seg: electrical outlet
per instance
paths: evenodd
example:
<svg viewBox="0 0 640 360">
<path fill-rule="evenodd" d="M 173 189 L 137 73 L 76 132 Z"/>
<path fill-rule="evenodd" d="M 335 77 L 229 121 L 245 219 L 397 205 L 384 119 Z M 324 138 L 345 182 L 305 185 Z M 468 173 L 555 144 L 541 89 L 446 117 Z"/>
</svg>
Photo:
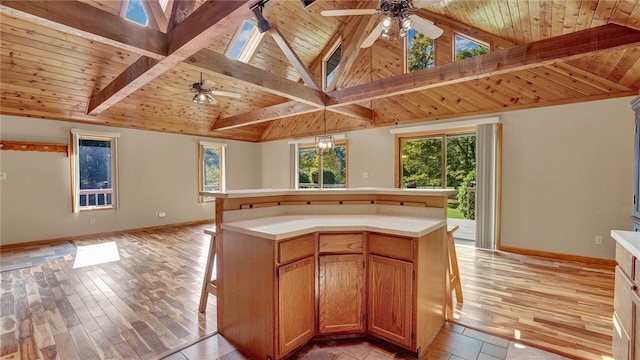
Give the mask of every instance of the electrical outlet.
<svg viewBox="0 0 640 360">
<path fill-rule="evenodd" d="M 162 218 L 163 218 L 167 216 L 166 212 L 158 212 L 156 213 L 157 217 Z"/>
<path fill-rule="evenodd" d="M 94 218 L 90 218 L 90 224 L 95 224 L 96 223 L 96 219 Z"/>
<path fill-rule="evenodd" d="M 603 243 L 603 236 L 599 235 L 596 235 L 595 240 L 595 244 L 600 245 L 604 244 Z"/>
</svg>

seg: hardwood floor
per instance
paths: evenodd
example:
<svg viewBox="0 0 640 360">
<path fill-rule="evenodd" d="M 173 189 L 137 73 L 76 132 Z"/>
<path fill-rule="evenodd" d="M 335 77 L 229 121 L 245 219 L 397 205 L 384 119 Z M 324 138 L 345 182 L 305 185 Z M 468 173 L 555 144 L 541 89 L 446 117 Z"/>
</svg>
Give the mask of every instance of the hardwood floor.
<svg viewBox="0 0 640 360">
<path fill-rule="evenodd" d="M 176 351 L 214 332 L 216 328 L 214 297 L 210 299 L 205 316 L 197 312 L 202 276 L 210 238 L 202 231 L 208 226 L 186 226 L 153 231 L 142 231 L 71 242 L 77 247 L 114 242 L 121 260 L 73 269 L 77 253 L 47 257 L 42 264 L 2 272 L 0 288 L 0 359 L 93 359 L 102 358 L 153 359 L 168 356 L 173 359 L 242 359 L 241 355 L 218 335 L 176 353 Z M 457 324 L 466 326 L 465 332 L 455 331 L 461 327 L 451 324 L 439 334 L 438 347 L 449 346 L 447 354 L 432 358 L 453 359 L 466 358 L 455 354 L 455 349 L 461 349 L 457 333 L 468 335 L 476 330 L 578 359 L 605 359 L 610 353 L 613 300 L 613 268 L 576 262 L 558 261 L 499 252 L 493 253 L 457 245 L 465 303 L 456 305 Z M 13 250 L 0 252 L 0 262 L 11 261 L 16 257 L 28 257 L 29 251 Z M 33 250 L 36 258 L 55 250 Z M 479 353 L 478 358 L 489 358 Z"/>
<path fill-rule="evenodd" d="M 1 272 L 1 311 L 0 358 L 5 359 L 103 359 L 110 358 L 143 359 L 157 358 L 172 349 L 192 342 L 216 330 L 215 305 L 211 300 L 206 316 L 197 312 L 201 284 L 209 239 L 203 232 L 205 226 L 166 228 L 160 231 L 143 231 L 72 242 L 78 247 L 115 241 L 121 260 L 73 269 L 76 253 L 54 259 L 32 267 Z M 3 252 L 2 259 L 11 257 Z"/>
<path fill-rule="evenodd" d="M 528 256 L 503 252 L 490 252 L 467 246 L 456 245 L 463 292 L 464 304 L 457 304 L 454 314 L 456 323 L 508 339 L 516 339 L 523 343 L 577 359 L 606 359 L 611 356 L 614 267 Z"/>
</svg>

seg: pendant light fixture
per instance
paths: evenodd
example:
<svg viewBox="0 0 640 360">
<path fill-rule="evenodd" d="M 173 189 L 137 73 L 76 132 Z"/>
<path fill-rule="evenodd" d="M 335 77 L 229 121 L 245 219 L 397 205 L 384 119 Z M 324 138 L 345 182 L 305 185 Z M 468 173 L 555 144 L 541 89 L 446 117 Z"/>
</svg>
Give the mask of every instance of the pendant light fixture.
<svg viewBox="0 0 640 360">
<path fill-rule="evenodd" d="M 326 130 L 326 108 L 323 114 L 323 135 L 315 137 L 315 142 L 317 154 L 324 155 L 326 151 L 330 151 L 333 149 L 335 141 L 332 135 L 327 135 Z"/>
</svg>

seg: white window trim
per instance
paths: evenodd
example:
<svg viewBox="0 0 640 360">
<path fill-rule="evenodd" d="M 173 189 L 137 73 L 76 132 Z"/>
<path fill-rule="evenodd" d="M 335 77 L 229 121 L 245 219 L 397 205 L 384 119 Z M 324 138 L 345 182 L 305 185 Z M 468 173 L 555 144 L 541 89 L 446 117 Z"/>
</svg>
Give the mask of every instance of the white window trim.
<svg viewBox="0 0 640 360">
<path fill-rule="evenodd" d="M 286 143 L 290 145 L 297 144 L 314 144 L 315 142 L 315 137 L 310 137 L 312 138 L 303 138 L 290 140 Z M 332 134 L 334 140 L 343 140 L 347 139 L 346 134 Z"/>
<path fill-rule="evenodd" d="M 71 155 L 73 158 L 72 181 L 72 213 L 80 213 L 80 195 L 79 188 L 80 178 L 78 148 L 79 140 L 80 136 L 95 137 L 113 138 L 115 149 L 111 150 L 116 154 L 112 159 L 113 163 L 112 180 L 112 187 L 113 191 L 112 196 L 112 200 L 115 204 L 109 209 L 118 210 L 120 205 L 119 196 L 119 161 L 118 140 L 120 137 L 120 133 L 105 132 L 97 131 L 92 131 L 73 128 L 75 129 L 71 129 L 72 139 L 72 150 Z"/>
<path fill-rule="evenodd" d="M 490 118 L 473 119 L 469 120 L 447 121 L 439 121 L 421 125 L 393 128 L 390 131 L 391 134 L 403 134 L 425 132 L 463 128 L 472 127 L 485 124 L 500 123 L 500 117 L 488 117 Z"/>
</svg>

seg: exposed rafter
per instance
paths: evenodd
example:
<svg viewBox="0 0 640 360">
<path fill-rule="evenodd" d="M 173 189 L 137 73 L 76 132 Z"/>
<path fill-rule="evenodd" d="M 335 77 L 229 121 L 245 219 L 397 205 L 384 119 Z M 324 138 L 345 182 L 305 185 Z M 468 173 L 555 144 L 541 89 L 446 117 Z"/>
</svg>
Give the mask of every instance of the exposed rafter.
<svg viewBox="0 0 640 360">
<path fill-rule="evenodd" d="M 23 1 L 1 0 L 0 5 L 0 13 L 33 22 L 47 27 L 94 41 L 110 45 L 124 50 L 160 60 L 167 56 L 165 34 L 159 31 L 150 28 L 146 28 L 113 14 L 108 13 L 87 4 L 77 1 L 59 1 L 53 0 L 31 1 Z"/>
<path fill-rule="evenodd" d="M 217 74 L 232 81 L 241 81 L 247 83 L 260 90 L 274 94 L 317 107 L 323 107 L 325 97 L 323 92 L 311 88 L 305 85 L 278 76 L 268 71 L 257 68 L 229 58 L 225 55 L 214 52 L 209 50 L 203 49 L 187 59 L 186 62 L 193 65 Z"/>
<path fill-rule="evenodd" d="M 235 11 L 244 11 L 239 9 L 247 0 L 207 2 L 201 6 L 184 21 L 176 26 L 167 36 L 166 43 L 169 55 L 155 64 L 145 59 L 133 64 L 105 88 L 92 95 L 89 102 L 87 113 L 94 115 L 102 112 L 143 86 L 205 46 L 217 30 L 214 25 Z M 141 61 L 150 66 L 138 66 Z"/>
<path fill-rule="evenodd" d="M 329 99 L 326 106 L 337 106 L 414 92 L 506 73 L 515 71 L 528 69 L 560 61 L 567 61 L 587 55 L 593 55 L 604 52 L 640 45 L 640 31 L 615 24 L 606 25 L 535 42 L 530 44 L 520 45 L 471 58 L 384 79 L 340 90 L 336 90 L 328 93 Z"/>
<path fill-rule="evenodd" d="M 320 86 L 317 84 L 312 75 L 286 40 L 282 35 L 276 25 L 272 25 L 269 32 L 284 54 L 298 73 L 306 85 L 312 88 L 317 90 L 321 90 Z"/>
<path fill-rule="evenodd" d="M 219 119 L 215 122 L 211 128 L 211 130 L 226 130 L 270 121 L 291 116 L 315 112 L 323 110 L 316 106 L 306 104 L 296 101 L 292 101 L 284 103 L 275 105 L 235 116 Z"/>
</svg>

